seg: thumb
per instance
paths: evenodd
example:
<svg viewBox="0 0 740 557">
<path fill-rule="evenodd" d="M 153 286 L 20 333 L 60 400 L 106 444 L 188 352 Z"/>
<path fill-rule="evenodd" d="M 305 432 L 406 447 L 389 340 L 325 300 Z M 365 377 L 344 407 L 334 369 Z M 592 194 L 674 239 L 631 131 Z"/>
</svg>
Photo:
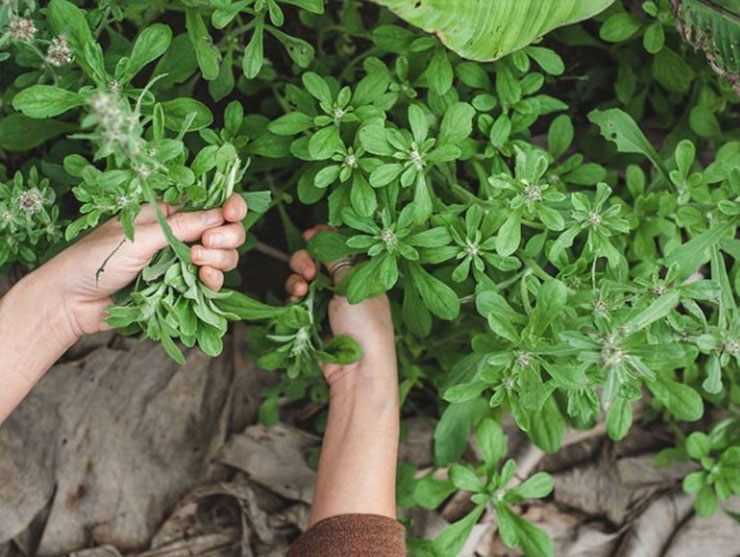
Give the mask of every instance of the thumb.
<svg viewBox="0 0 740 557">
<path fill-rule="evenodd" d="M 199 240 L 206 230 L 220 226 L 225 222 L 222 208 L 217 208 L 205 211 L 189 212 L 179 212 L 172 215 L 166 220 L 176 238 L 184 242 L 193 242 Z M 168 245 L 168 241 L 159 223 L 155 222 L 150 224 L 145 224 L 136 229 L 137 241 L 141 240 L 142 248 L 155 253 Z"/>
</svg>

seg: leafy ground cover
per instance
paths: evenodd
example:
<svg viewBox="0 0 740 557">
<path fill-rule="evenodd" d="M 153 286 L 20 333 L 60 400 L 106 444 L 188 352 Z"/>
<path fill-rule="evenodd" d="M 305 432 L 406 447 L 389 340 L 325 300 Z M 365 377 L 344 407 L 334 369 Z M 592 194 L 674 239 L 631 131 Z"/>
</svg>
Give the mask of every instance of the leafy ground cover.
<svg viewBox="0 0 740 557">
<path fill-rule="evenodd" d="M 472 2 L 441 10 L 434 2 L 379 2 L 391 9 L 353 1 L 291 0 L 136 2 L 52 0 L 47 6 L 18 0 L 0 3 L 0 269 L 32 268 L 106 218 L 120 217 L 129 236 L 140 204 L 162 200 L 197 208 L 218 205 L 234 191 L 245 193 L 250 206 L 248 251 L 277 257 L 303 246 L 299 228 L 322 221 L 336 228 L 316 235 L 307 247 L 321 261 L 352 255 L 358 263 L 338 290 L 354 302 L 388 291 L 394 305 L 405 414 L 438 418 L 434 436 L 434 469 L 420 476 L 409 464 L 400 468 L 399 505 L 436 508 L 456 492 L 469 492 L 470 513 L 434 538 L 409 542 L 415 555 L 455 555 L 487 508 L 495 512 L 502 541 L 528 555 L 551 555 L 549 537 L 520 516 L 521 502 L 549 496 L 553 482 L 546 473 L 519 478 L 500 424 L 508 415 L 541 450 L 557 453 L 567 432 L 603 426 L 614 441 L 625 437 L 635 419 L 672 423 L 676 447 L 662 452 L 656 465 L 681 460 L 696 463 L 682 483 L 700 515 L 709 515 L 740 489 L 737 404 L 740 349 L 740 241 L 740 144 L 736 84 L 737 7 L 734 2 L 608 2 L 588 12 L 553 1 L 536 29 L 526 17 L 534 2 L 517 2 L 522 12 L 501 9 L 502 25 L 473 37 L 454 33 L 457 17 L 487 21 Z M 160 341 L 171 357 L 182 362 L 181 344 L 218 356 L 230 320 L 254 321 L 247 350 L 266 369 L 286 371 L 265 393 L 260 416 L 266 426 L 279 420 L 279 400 L 326 402 L 327 394 L 317 363 L 357 359 L 357 346 L 348 338 L 322 342 L 330 280 L 318 280 L 305 302 L 284 306 L 278 289 L 256 288 L 249 260 L 277 269 L 261 255 L 247 255 L 244 270 L 229 277 L 230 290 L 216 295 L 197 282 L 183 245 L 173 240 L 111 310 L 110 321 L 123 332 Z M 532 34 L 526 45 L 512 40 L 523 27 Z M 421 23 L 444 41 L 412 25 Z M 529 42 L 554 29 L 544 42 Z"/>
</svg>

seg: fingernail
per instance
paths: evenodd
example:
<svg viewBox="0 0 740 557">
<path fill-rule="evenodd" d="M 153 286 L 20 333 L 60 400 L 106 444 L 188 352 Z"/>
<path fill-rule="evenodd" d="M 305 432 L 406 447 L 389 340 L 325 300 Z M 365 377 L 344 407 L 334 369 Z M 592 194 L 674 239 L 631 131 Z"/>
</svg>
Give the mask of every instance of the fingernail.
<svg viewBox="0 0 740 557">
<path fill-rule="evenodd" d="M 191 257 L 195 260 L 200 260 L 202 256 L 202 249 L 198 247 L 194 247 L 192 248 Z"/>
<path fill-rule="evenodd" d="M 219 233 L 214 233 L 209 236 L 209 242 L 212 247 L 219 247 L 222 245 L 223 241 L 223 235 Z"/>
</svg>

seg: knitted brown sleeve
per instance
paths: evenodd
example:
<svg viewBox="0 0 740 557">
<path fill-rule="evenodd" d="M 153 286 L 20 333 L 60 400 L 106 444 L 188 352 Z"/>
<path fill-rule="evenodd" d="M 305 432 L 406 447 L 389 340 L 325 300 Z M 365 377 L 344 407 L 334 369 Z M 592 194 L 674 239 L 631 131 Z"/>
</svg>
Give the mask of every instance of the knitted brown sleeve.
<svg viewBox="0 0 740 557">
<path fill-rule="evenodd" d="M 287 557 L 406 557 L 405 536 L 405 529 L 399 522 L 384 516 L 365 514 L 348 514 L 327 518 L 317 523 L 301 536 L 291 547 Z"/>
</svg>

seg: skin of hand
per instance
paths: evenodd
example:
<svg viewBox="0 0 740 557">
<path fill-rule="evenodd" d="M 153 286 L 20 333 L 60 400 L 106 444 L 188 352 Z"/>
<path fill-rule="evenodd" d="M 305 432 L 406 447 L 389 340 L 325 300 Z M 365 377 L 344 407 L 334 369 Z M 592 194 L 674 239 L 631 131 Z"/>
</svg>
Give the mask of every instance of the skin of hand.
<svg viewBox="0 0 740 557">
<path fill-rule="evenodd" d="M 400 420 L 398 376 L 393 323 L 388 298 L 384 295 L 352 305 L 342 296 L 334 296 L 329 305 L 329 320 L 333 334 L 353 337 L 363 349 L 363 355 L 359 362 L 347 366 L 325 365 L 322 370 L 330 386 L 329 417 L 322 447 L 314 499 L 311 511 L 311 524 L 332 516 L 347 514 L 373 514 L 396 518 L 395 494 Z M 317 276 L 319 269 L 306 250 L 300 250 L 291 257 L 290 266 L 294 274 L 289 277 L 285 286 L 292 301 L 307 295 L 309 282 Z M 304 234 L 307 240 L 321 228 L 313 228 Z M 328 264 L 330 274 L 337 264 Z M 343 276 L 334 276 L 340 282 Z"/>
<path fill-rule="evenodd" d="M 114 293 L 134 281 L 138 274 L 167 243 L 153 209 L 149 206 L 143 207 L 135 222 L 134 242 L 126 240 L 122 226 L 116 218 L 108 221 L 17 283 L 0 302 L 0 425 L 51 365 L 81 336 L 108 329 L 104 319 Z M 218 291 L 223 285 L 223 272 L 234 269 L 238 263 L 238 247 L 244 242 L 246 233 L 242 223 L 247 213 L 247 204 L 241 196 L 235 194 L 227 200 L 223 207 L 206 211 L 182 212 L 165 204 L 159 205 L 175 236 L 186 243 L 198 242 L 191 246 L 191 260 L 198 266 L 200 279 L 210 288 Z"/>
</svg>

